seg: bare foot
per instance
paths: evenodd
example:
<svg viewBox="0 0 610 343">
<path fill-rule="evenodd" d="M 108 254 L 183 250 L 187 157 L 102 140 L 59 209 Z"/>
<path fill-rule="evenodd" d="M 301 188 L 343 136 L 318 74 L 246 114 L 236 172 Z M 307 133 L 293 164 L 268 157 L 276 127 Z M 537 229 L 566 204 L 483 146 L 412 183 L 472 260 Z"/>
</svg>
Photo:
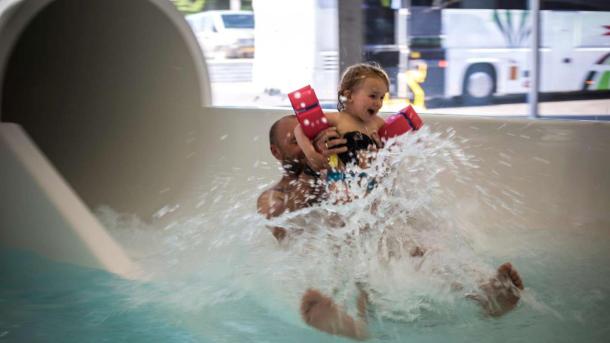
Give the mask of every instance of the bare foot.
<svg viewBox="0 0 610 343">
<path fill-rule="evenodd" d="M 418 246 L 416 246 L 412 248 L 409 253 L 411 257 L 421 257 L 425 254 L 425 250 L 422 248 Z"/>
<path fill-rule="evenodd" d="M 302 299 L 301 308 L 301 313 L 302 317 L 307 324 L 321 331 L 336 335 L 343 336 L 359 340 L 365 340 L 368 336 L 366 322 L 361 318 L 355 319 L 338 307 L 331 298 L 323 295 L 318 291 L 314 289 L 308 289 L 305 293 Z M 364 311 L 360 309 L 361 305 L 359 299 L 359 312 L 363 313 Z"/>
<path fill-rule="evenodd" d="M 514 308 L 520 299 L 520 291 L 524 289 L 523 283 L 519 273 L 509 262 L 503 264 L 498 268 L 496 276 L 485 283 L 480 285 L 480 287 L 484 294 L 470 295 L 468 297 L 479 302 L 488 314 L 492 316 L 501 316 Z"/>
<path fill-rule="evenodd" d="M 271 228 L 273 236 L 278 240 L 276 241 L 281 242 L 286 236 L 286 229 L 279 227 L 273 227 L 272 230 Z"/>
</svg>

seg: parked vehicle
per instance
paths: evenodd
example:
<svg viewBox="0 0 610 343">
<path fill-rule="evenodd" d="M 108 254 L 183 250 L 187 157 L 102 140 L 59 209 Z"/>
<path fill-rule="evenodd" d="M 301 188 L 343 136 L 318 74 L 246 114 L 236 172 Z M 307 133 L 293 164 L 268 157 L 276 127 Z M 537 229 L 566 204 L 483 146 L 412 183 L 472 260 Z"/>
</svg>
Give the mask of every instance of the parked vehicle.
<svg viewBox="0 0 610 343">
<path fill-rule="evenodd" d="M 427 65 L 427 78 L 421 85 L 428 97 L 449 97 L 460 96 L 469 104 L 489 103 L 494 95 L 519 94 L 528 92 L 530 82 L 529 69 L 531 23 L 526 1 L 486 2 L 455 2 L 441 8 L 433 0 L 418 0 L 415 6 L 411 6 L 408 18 L 408 39 L 409 45 L 408 68 L 415 69 L 422 63 Z M 539 50 L 540 62 L 540 91 L 551 93 L 585 91 L 606 91 L 610 88 L 610 6 L 606 0 L 541 1 L 540 22 L 541 46 Z"/>
<path fill-rule="evenodd" d="M 204 52 L 206 58 L 252 58 L 254 54 L 254 16 L 252 11 L 235 11 L 223 10 L 221 11 L 207 11 L 195 14 L 189 15 L 186 18 L 197 38 Z"/>
</svg>

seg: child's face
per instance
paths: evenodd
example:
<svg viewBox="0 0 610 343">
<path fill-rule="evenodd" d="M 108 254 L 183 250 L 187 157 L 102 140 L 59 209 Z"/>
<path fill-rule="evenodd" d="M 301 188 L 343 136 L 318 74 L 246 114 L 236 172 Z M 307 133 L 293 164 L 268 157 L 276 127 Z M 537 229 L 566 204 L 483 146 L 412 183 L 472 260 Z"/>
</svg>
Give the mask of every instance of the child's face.
<svg viewBox="0 0 610 343">
<path fill-rule="evenodd" d="M 367 122 L 377 115 L 383 104 L 384 97 L 388 90 L 384 81 L 377 77 L 368 77 L 348 95 L 348 99 L 345 110 L 350 114 L 357 117 L 364 122 Z"/>
</svg>

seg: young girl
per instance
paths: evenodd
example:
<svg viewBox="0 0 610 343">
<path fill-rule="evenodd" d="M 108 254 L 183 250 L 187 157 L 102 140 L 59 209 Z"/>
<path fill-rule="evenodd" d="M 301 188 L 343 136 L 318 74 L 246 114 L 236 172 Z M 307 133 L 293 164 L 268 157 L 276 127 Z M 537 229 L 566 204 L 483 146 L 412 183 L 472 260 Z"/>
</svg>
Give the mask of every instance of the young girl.
<svg viewBox="0 0 610 343">
<path fill-rule="evenodd" d="M 339 112 L 326 114 L 327 119 L 331 126 L 335 126 L 340 135 L 346 140 L 347 152 L 338 155 L 343 166 L 333 166 L 331 167 L 340 169 L 347 164 L 354 163 L 362 168 L 366 167 L 366 153 L 381 146 L 377 132 L 384 124 L 384 119 L 377 115 L 382 106 L 384 97 L 389 87 L 389 79 L 386 73 L 377 65 L 362 63 L 349 66 L 342 76 L 338 92 L 338 107 Z M 294 131 L 297 142 L 312 166 L 318 170 L 331 168 L 328 161 L 322 154 L 318 153 L 299 124 Z"/>
</svg>

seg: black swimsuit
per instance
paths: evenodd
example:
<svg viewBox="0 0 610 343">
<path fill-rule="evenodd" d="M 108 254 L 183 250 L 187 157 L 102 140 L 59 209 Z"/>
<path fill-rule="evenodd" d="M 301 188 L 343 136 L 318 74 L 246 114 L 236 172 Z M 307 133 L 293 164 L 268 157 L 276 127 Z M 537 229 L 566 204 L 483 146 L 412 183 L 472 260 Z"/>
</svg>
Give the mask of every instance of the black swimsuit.
<svg viewBox="0 0 610 343">
<path fill-rule="evenodd" d="M 343 136 L 347 141 L 345 145 L 348 149 L 347 151 L 338 155 L 344 165 L 346 165 L 353 162 L 357 163 L 358 151 L 363 150 L 367 150 L 371 145 L 376 146 L 376 143 L 368 136 L 360 132 L 356 131 L 352 131 L 344 134 Z"/>
<path fill-rule="evenodd" d="M 346 165 L 353 163 L 358 164 L 358 152 L 362 150 L 368 150 L 370 146 L 377 146 L 374 140 L 362 133 L 357 131 L 352 131 L 344 134 L 343 137 L 347 141 L 345 145 L 349 149 L 344 153 L 338 154 L 339 159 Z M 358 176 L 358 179 L 367 178 L 367 174 L 363 172 L 357 175 L 353 172 L 345 172 L 341 170 L 333 170 L 328 171 L 327 180 L 333 182 L 354 178 Z M 374 178 L 370 178 L 367 184 L 367 193 L 374 189 L 376 182 Z"/>
</svg>

